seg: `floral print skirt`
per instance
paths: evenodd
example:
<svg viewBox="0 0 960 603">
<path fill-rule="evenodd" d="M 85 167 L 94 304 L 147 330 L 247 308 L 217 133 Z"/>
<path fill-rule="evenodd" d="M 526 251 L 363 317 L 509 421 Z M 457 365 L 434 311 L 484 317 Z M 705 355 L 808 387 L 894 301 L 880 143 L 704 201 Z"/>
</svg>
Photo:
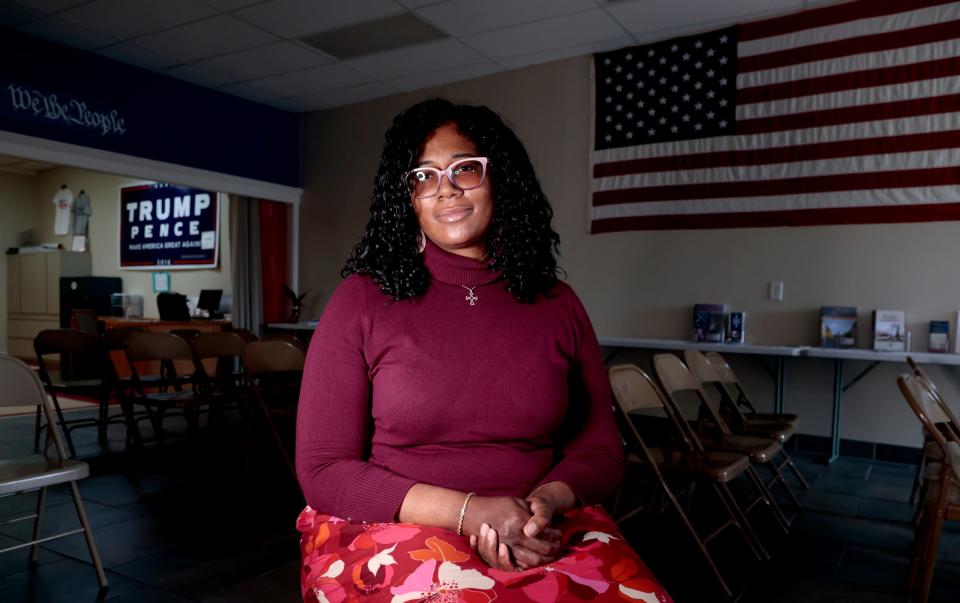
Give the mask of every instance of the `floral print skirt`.
<svg viewBox="0 0 960 603">
<path fill-rule="evenodd" d="M 468 539 L 445 529 L 402 523 L 354 523 L 317 512 L 307 506 L 298 517 L 297 527 L 301 534 L 301 589 L 306 602 L 336 603 L 359 600 L 398 603 L 413 601 L 487 603 L 494 601 L 639 601 L 645 603 L 667 603 L 673 601 L 618 531 L 614 522 L 599 506 L 582 508 L 567 513 L 557 527 L 562 530 L 566 555 L 551 564 L 519 572 L 493 570 L 470 548 Z"/>
</svg>

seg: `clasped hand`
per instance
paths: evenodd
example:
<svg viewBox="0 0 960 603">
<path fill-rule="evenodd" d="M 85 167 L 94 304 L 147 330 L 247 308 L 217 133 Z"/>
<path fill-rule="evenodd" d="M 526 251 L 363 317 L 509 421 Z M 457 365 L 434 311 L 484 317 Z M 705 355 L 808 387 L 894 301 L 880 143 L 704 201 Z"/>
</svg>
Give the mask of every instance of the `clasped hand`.
<svg viewBox="0 0 960 603">
<path fill-rule="evenodd" d="M 550 526 L 555 516 L 572 508 L 574 499 L 573 494 L 566 485 L 553 482 L 539 487 L 525 499 L 510 497 L 475 497 L 470 503 L 469 522 L 465 522 L 466 531 L 470 536 L 470 544 L 487 564 L 496 569 L 518 571 L 540 566 L 556 560 L 562 550 L 561 531 Z"/>
</svg>

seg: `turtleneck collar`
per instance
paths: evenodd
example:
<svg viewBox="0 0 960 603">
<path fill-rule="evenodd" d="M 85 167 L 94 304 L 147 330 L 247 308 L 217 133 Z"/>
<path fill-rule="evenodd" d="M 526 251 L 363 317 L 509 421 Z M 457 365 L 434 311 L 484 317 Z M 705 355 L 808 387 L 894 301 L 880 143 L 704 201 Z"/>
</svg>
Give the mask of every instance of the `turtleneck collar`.
<svg viewBox="0 0 960 603">
<path fill-rule="evenodd" d="M 423 254 L 425 266 L 434 279 L 449 284 L 472 287 L 489 283 L 500 277 L 500 271 L 490 271 L 486 260 L 477 260 L 445 251 L 427 238 Z"/>
</svg>

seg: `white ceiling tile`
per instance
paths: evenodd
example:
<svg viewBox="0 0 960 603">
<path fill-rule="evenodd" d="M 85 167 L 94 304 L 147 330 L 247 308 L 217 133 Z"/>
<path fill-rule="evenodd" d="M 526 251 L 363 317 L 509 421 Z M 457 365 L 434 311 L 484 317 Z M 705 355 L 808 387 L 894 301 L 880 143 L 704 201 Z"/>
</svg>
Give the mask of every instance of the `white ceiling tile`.
<svg viewBox="0 0 960 603">
<path fill-rule="evenodd" d="M 222 11 L 232 11 L 244 7 L 263 2 L 265 0 L 199 0 L 203 3 Z"/>
<path fill-rule="evenodd" d="M 418 9 L 416 12 L 439 27 L 454 35 L 459 36 L 525 23 L 596 8 L 595 0 L 526 0 L 520 3 L 513 0 L 452 0 Z"/>
<path fill-rule="evenodd" d="M 575 56 L 607 51 L 634 45 L 633 38 L 626 36 L 600 41 L 587 44 L 552 50 L 526 55 L 501 59 L 500 63 L 511 69 L 515 69 L 559 60 Z"/>
<path fill-rule="evenodd" d="M 151 70 L 162 70 L 177 64 L 181 61 L 153 52 L 143 48 L 132 42 L 125 42 L 96 50 L 97 54 L 139 67 Z"/>
<path fill-rule="evenodd" d="M 461 66 L 451 69 L 390 80 L 386 83 L 402 91 L 410 91 L 458 81 L 477 78 L 503 71 L 503 67 L 491 61 L 486 61 L 480 64 Z"/>
<path fill-rule="evenodd" d="M 215 88 L 234 81 L 229 74 L 213 70 L 206 69 L 192 65 L 183 65 L 164 71 L 163 73 L 179 79 L 203 86 Z"/>
<path fill-rule="evenodd" d="M 83 3 L 88 0 L 17 0 L 17 3 L 45 13 L 53 13 Z"/>
<path fill-rule="evenodd" d="M 443 0 L 396 0 L 401 4 L 409 8 L 414 8 L 421 7 L 429 5 L 441 3 Z"/>
<path fill-rule="evenodd" d="M 127 0 L 94 0 L 94 1 L 65 11 L 58 16 L 83 26 L 108 33 L 119 39 L 128 39 L 151 32 L 158 31 L 200 19 L 215 14 L 215 10 L 194 0 L 165 0 L 161 2 L 131 2 Z"/>
<path fill-rule="evenodd" d="M 459 41 L 452 39 L 447 39 L 355 58 L 343 62 L 378 79 L 384 80 L 448 69 L 463 65 L 477 64 L 485 60 L 483 56 Z"/>
<path fill-rule="evenodd" d="M 391 0 L 354 0 L 347 2 L 332 0 L 275 0 L 237 11 L 234 14 L 243 19 L 258 25 L 285 37 L 300 37 L 322 31 L 327 31 L 362 22 L 370 21 L 404 12 L 403 8 Z"/>
<path fill-rule="evenodd" d="M 295 97 L 337 88 L 344 88 L 368 82 L 371 78 L 339 63 L 255 80 L 247 83 L 258 87 L 263 88 L 280 97 Z"/>
<path fill-rule="evenodd" d="M 711 23 L 725 21 L 732 23 L 745 20 L 748 16 L 782 12 L 787 10 L 803 8 L 803 2 L 799 0 L 726 0 L 722 2 L 705 2 L 701 0 L 646 0 L 642 2 L 616 3 L 608 5 L 607 10 L 631 32 L 637 35 L 671 29 L 698 30 L 697 24 Z"/>
<path fill-rule="evenodd" d="M 331 59 L 318 52 L 291 42 L 284 41 L 213 58 L 197 62 L 195 66 L 208 68 L 232 75 L 234 81 L 250 80 L 275 74 L 301 70 L 331 62 Z"/>
<path fill-rule="evenodd" d="M 279 96 L 264 88 L 254 86 L 244 82 L 240 82 L 220 87 L 220 91 L 256 102 L 263 102 L 271 100 L 277 100 Z"/>
<path fill-rule="evenodd" d="M 46 13 L 12 2 L 7 2 L 0 5 L 0 27 L 17 28 L 30 22 L 44 17 Z"/>
<path fill-rule="evenodd" d="M 137 43 L 155 52 L 176 58 L 182 62 L 189 62 L 221 54 L 225 54 L 269 43 L 278 40 L 270 34 L 230 16 L 222 15 L 169 30 L 148 35 L 137 39 Z"/>
<path fill-rule="evenodd" d="M 598 9 L 571 15 L 558 17 L 536 22 L 464 37 L 463 41 L 489 56 L 497 59 L 528 54 L 591 43 L 597 41 L 622 37 L 627 34 L 622 27 L 603 10 Z"/>
<path fill-rule="evenodd" d="M 307 104 L 296 101 L 292 99 L 277 99 L 273 100 L 263 101 L 263 104 L 282 110 L 294 113 L 302 113 L 310 110 Z"/>
<path fill-rule="evenodd" d="M 291 99 L 305 106 L 309 110 L 317 110 L 356 103 L 397 93 L 397 91 L 389 86 L 379 82 L 375 82 L 367 84 L 322 92 L 315 94 Z"/>
<path fill-rule="evenodd" d="M 116 44 L 119 40 L 107 34 L 98 31 L 94 31 L 68 21 L 55 17 L 48 17 L 30 23 L 20 28 L 21 31 L 55 42 L 83 50 L 91 50 L 109 45 Z"/>
</svg>

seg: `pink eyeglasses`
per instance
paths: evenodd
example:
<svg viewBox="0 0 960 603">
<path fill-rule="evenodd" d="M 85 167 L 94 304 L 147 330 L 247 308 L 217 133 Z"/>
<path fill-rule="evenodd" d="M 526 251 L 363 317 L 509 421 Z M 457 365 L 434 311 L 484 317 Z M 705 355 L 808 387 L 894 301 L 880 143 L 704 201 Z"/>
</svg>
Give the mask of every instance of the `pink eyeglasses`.
<svg viewBox="0 0 960 603">
<path fill-rule="evenodd" d="M 438 193 L 441 185 L 442 177 L 445 176 L 452 185 L 461 190 L 469 190 L 477 188 L 483 184 L 488 163 L 488 157 L 469 157 L 453 162 L 445 170 L 426 166 L 413 169 L 405 175 L 405 180 L 411 193 L 418 199 L 433 197 Z"/>
</svg>

